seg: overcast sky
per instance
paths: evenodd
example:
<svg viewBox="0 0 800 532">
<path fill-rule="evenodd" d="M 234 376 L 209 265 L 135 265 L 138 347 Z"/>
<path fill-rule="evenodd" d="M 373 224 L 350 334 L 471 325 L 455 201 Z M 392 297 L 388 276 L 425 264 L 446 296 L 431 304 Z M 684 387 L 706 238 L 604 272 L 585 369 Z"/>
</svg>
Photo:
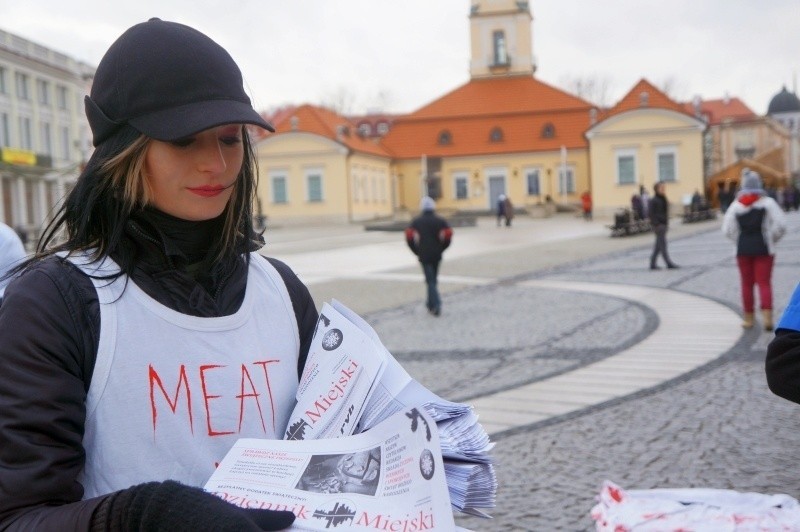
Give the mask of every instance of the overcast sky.
<svg viewBox="0 0 800 532">
<path fill-rule="evenodd" d="M 355 113 L 376 107 L 388 112 L 409 113 L 469 81 L 469 0 L 128 0 L 120 3 L 103 0 L 0 0 L 0 29 L 14 33 L 96 66 L 108 46 L 128 27 L 154 16 L 195 26 L 228 49 L 241 68 L 255 107 L 262 110 L 285 104 L 348 102 Z M 670 95 L 684 102 L 699 94 L 704 100 L 737 95 L 758 114 L 765 114 L 770 99 L 785 85 L 794 91 L 800 71 L 800 0 L 559 0 L 532 0 L 534 54 L 538 62 L 537 78 L 569 91 L 575 79 L 593 80 L 606 88 L 601 103 L 614 104 L 643 76 L 659 87 L 668 86 Z"/>
</svg>

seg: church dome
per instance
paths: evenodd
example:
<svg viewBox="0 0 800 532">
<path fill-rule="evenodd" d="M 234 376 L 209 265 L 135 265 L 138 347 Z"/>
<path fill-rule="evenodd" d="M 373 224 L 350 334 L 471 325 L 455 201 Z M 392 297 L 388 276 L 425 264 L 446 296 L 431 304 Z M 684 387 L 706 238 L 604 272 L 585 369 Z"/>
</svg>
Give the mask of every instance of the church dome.
<svg viewBox="0 0 800 532">
<path fill-rule="evenodd" d="M 793 93 L 789 92 L 785 86 L 784 86 L 781 92 L 775 95 L 770 101 L 768 109 L 768 114 L 772 115 L 778 113 L 796 112 L 800 111 L 800 99 Z"/>
</svg>

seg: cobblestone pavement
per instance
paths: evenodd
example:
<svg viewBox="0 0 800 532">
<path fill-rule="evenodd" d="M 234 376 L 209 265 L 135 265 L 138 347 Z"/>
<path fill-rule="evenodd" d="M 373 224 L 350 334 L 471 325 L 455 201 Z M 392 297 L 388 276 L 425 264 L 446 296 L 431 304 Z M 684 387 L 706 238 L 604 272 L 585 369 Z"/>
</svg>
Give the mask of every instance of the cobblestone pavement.
<svg viewBox="0 0 800 532">
<path fill-rule="evenodd" d="M 710 487 L 767 493 L 784 493 L 800 498 L 797 470 L 800 462 L 800 407 L 772 395 L 766 387 L 762 363 L 771 334 L 756 329 L 744 332 L 735 347 L 708 366 L 652 389 L 560 419 L 551 419 L 497 435 L 498 504 L 491 521 L 459 516 L 457 524 L 473 530 L 593 530 L 589 513 L 604 478 L 627 488 Z M 635 303 L 602 296 L 552 290 L 534 290 L 515 285 L 520 281 L 534 278 L 653 285 L 709 297 L 739 312 L 739 284 L 732 243 L 721 235 L 718 222 L 711 222 L 709 230 L 669 240 L 670 254 L 682 269 L 651 272 L 647 267 L 652 241 L 644 238 L 641 245 L 586 260 L 562 264 L 505 278 L 497 283 L 445 293 L 443 317 L 430 319 L 419 301 L 365 314 L 389 349 L 418 380 L 446 398 L 468 402 L 470 398 L 523 384 L 609 356 L 643 339 L 658 326 L 658 319 L 645 302 Z M 779 244 L 773 281 L 776 316 L 781 312 L 800 278 L 800 214 L 790 213 L 790 234 Z"/>
<path fill-rule="evenodd" d="M 647 267 L 654 237 L 650 234 L 611 239 L 599 221 L 594 226 L 576 226 L 575 219 L 521 220 L 509 231 L 484 227 L 456 229 L 455 251 L 447 251 L 440 275 L 452 282 L 442 282 L 443 316 L 429 317 L 423 305 L 424 287 L 418 265 L 401 259 L 408 256 L 400 235 L 352 235 L 349 229 L 321 235 L 311 231 L 304 245 L 301 230 L 278 230 L 269 235 L 267 252 L 285 260 L 307 281 L 318 305 L 335 296 L 366 318 L 390 350 L 416 379 L 446 398 L 463 401 L 551 376 L 614 354 L 643 340 L 658 327 L 658 318 L 645 301 L 638 302 L 571 291 L 534 289 L 517 284 L 534 278 L 659 286 L 706 297 L 740 311 L 739 283 L 732 244 L 719 232 L 720 220 L 686 225 L 673 221 L 668 236 L 670 254 L 682 269 L 651 271 Z M 762 363 L 771 334 L 755 329 L 744 331 L 733 348 L 705 367 L 649 390 L 560 418 L 554 418 L 495 435 L 499 490 L 492 521 L 458 515 L 456 523 L 471 530 L 580 531 L 594 529 L 589 514 L 604 478 L 625 488 L 708 487 L 767 493 L 785 493 L 800 499 L 797 469 L 800 462 L 800 406 L 771 395 L 766 386 Z M 790 230 L 778 247 L 773 280 L 775 315 L 779 317 L 800 277 L 800 212 L 788 214 Z M 379 257 L 388 265 L 384 270 L 359 271 L 327 281 L 314 279 L 316 273 L 303 264 L 347 267 L 339 253 L 328 261 L 327 256 L 303 256 L 304 249 L 322 247 L 345 255 Z M 457 249 L 467 241 L 473 249 Z M 473 252 L 486 245 L 486 253 Z"/>
</svg>

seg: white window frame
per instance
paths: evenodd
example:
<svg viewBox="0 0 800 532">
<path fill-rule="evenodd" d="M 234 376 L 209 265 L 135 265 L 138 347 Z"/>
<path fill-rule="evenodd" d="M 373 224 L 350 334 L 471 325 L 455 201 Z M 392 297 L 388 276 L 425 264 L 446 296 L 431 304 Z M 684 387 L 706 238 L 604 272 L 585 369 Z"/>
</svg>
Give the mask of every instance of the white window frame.
<svg viewBox="0 0 800 532">
<path fill-rule="evenodd" d="M 46 155 L 53 156 L 53 151 L 51 126 L 49 122 L 43 121 L 40 124 L 40 152 Z"/>
<path fill-rule="evenodd" d="M 509 63 L 507 38 L 504 30 L 496 30 L 492 32 L 493 55 L 493 66 L 499 66 L 506 65 Z"/>
<path fill-rule="evenodd" d="M 324 177 L 322 168 L 309 168 L 305 170 L 306 200 L 309 203 L 321 203 L 325 201 L 324 188 Z M 319 182 L 318 184 L 319 188 L 319 197 L 312 197 L 312 178 L 317 178 Z"/>
<path fill-rule="evenodd" d="M 526 195 L 531 196 L 535 196 L 540 197 L 542 194 L 542 172 L 540 167 L 524 167 L 523 170 L 523 174 L 525 178 Z M 531 177 L 535 176 L 536 180 L 536 187 L 537 191 L 535 194 L 530 192 L 531 187 L 530 186 Z"/>
<path fill-rule="evenodd" d="M 30 100 L 29 76 L 22 72 L 16 72 L 15 76 L 16 94 L 18 99 L 26 101 Z"/>
<path fill-rule="evenodd" d="M 386 177 L 385 173 L 381 172 L 379 176 L 379 200 L 382 204 L 387 202 L 387 189 L 386 185 L 387 185 Z"/>
<path fill-rule="evenodd" d="M 33 146 L 31 126 L 31 119 L 26 116 L 19 116 L 18 119 L 19 144 L 19 148 L 28 151 L 33 151 Z"/>
<path fill-rule="evenodd" d="M 11 147 L 10 126 L 10 115 L 3 111 L 0 115 L 0 146 L 5 147 Z"/>
<path fill-rule="evenodd" d="M 617 185 L 634 185 L 637 183 L 638 169 L 638 150 L 634 148 L 615 149 L 615 155 L 614 159 L 615 163 L 615 180 Z M 633 162 L 633 170 L 632 181 L 628 182 L 623 182 L 621 178 L 620 165 L 620 161 L 624 158 L 631 158 Z"/>
<path fill-rule="evenodd" d="M 673 146 L 664 146 L 662 147 L 657 147 L 655 151 L 655 174 L 657 178 L 657 181 L 661 181 L 671 183 L 679 182 L 678 175 L 678 154 L 677 147 Z M 661 174 L 661 170 L 660 159 L 662 155 L 671 155 L 673 159 L 673 179 L 664 179 Z"/>
<path fill-rule="evenodd" d="M 360 176 L 356 173 L 352 173 L 352 192 L 354 205 L 356 203 L 360 203 L 361 199 L 360 188 Z"/>
<path fill-rule="evenodd" d="M 272 204 L 279 204 L 283 205 L 289 203 L 288 176 L 286 172 L 280 171 L 275 171 L 269 173 L 270 193 L 270 200 Z M 279 198 L 277 192 L 278 188 L 275 184 L 282 181 L 283 187 L 283 198 Z"/>
<path fill-rule="evenodd" d="M 60 131 L 61 137 L 61 143 L 62 153 L 64 160 L 70 160 L 71 154 L 71 144 L 70 140 L 71 136 L 70 134 L 70 130 L 68 126 L 62 126 Z"/>
<path fill-rule="evenodd" d="M 56 99 L 57 107 L 61 110 L 68 110 L 68 91 L 67 87 L 59 84 L 56 88 Z"/>
<path fill-rule="evenodd" d="M 469 173 L 465 171 L 454 172 L 452 177 L 453 191 L 453 199 L 458 200 L 465 200 L 469 199 L 470 195 L 469 177 Z M 463 185 L 465 194 L 462 198 L 458 196 L 459 186 L 459 182 L 463 182 Z"/>
<path fill-rule="evenodd" d="M 38 103 L 42 105 L 49 106 L 50 104 L 50 86 L 49 82 L 43 79 L 36 79 Z"/>
<path fill-rule="evenodd" d="M 576 192 L 575 165 L 568 164 L 566 167 L 559 165 L 558 170 L 558 182 L 559 194 L 562 195 L 574 194 Z M 566 169 L 566 176 L 561 177 Z"/>
</svg>

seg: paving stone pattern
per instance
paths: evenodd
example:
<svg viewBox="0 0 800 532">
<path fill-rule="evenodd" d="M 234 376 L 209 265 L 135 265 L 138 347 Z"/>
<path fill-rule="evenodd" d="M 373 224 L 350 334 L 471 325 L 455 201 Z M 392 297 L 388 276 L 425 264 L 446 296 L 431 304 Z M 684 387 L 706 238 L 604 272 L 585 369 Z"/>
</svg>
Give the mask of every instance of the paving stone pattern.
<svg viewBox="0 0 800 532">
<path fill-rule="evenodd" d="M 704 368 L 652 389 L 559 419 L 551 419 L 497 435 L 495 452 L 499 482 L 498 505 L 491 521 L 459 516 L 457 524 L 473 530 L 593 530 L 589 513 L 602 480 L 609 479 L 625 488 L 710 487 L 769 493 L 785 493 L 800 499 L 800 406 L 773 396 L 766 387 L 762 363 L 771 334 L 756 329 L 744 332 L 735 347 Z M 670 254 L 682 269 L 651 272 L 648 268 L 650 244 L 507 278 L 496 284 L 468 288 L 444 295 L 444 313 L 438 320 L 427 315 L 420 302 L 364 315 L 391 350 L 417 379 L 446 398 L 463 400 L 541 379 L 614 354 L 646 338 L 658 325 L 658 319 L 646 305 L 592 294 L 521 287 L 515 283 L 531 278 L 651 285 L 708 297 L 739 311 L 740 291 L 733 244 L 722 236 L 716 222 L 710 230 L 669 240 Z M 800 277 L 800 213 L 790 213 L 790 231 L 778 248 L 773 283 L 776 317 L 780 315 Z"/>
</svg>

